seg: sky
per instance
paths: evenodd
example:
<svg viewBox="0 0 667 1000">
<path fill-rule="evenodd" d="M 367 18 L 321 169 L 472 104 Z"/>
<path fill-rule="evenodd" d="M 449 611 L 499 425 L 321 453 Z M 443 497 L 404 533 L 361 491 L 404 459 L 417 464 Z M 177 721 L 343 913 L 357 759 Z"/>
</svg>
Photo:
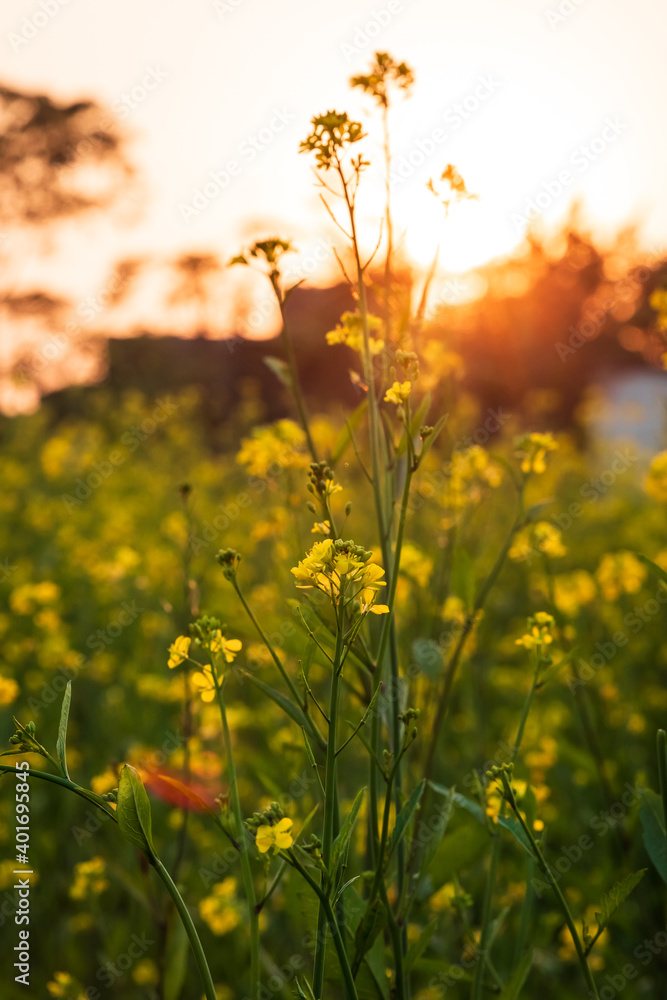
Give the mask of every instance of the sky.
<svg viewBox="0 0 667 1000">
<path fill-rule="evenodd" d="M 342 243 L 320 202 L 309 157 L 297 153 L 312 116 L 335 107 L 370 124 L 364 149 L 373 164 L 380 164 L 379 132 L 371 101 L 348 87 L 349 76 L 366 71 L 375 50 L 387 51 L 413 68 L 416 79 L 410 98 L 397 100 L 392 110 L 393 200 L 397 234 L 403 250 L 419 265 L 427 265 L 438 246 L 442 273 L 459 273 L 520 246 L 530 225 L 553 227 L 581 200 L 584 217 L 605 240 L 627 224 L 638 223 L 646 248 L 662 247 L 667 229 L 667 143 L 664 138 L 667 8 L 648 0 L 468 0 L 464 3 L 436 0 L 290 0 L 281 4 L 258 0 L 4 0 L 0 8 L 0 78 L 5 85 L 46 93 L 65 102 L 92 98 L 109 108 L 129 137 L 127 153 L 139 172 L 134 220 L 94 217 L 61 227 L 48 255 L 25 255 L 11 263 L 17 287 L 43 282 L 65 291 L 79 302 L 103 288 L 115 260 L 135 253 L 164 257 L 209 250 L 226 259 L 254 239 L 277 234 L 294 240 L 299 249 L 293 272 L 319 285 L 337 278 L 332 243 Z M 383 205 L 381 171 L 373 166 L 365 179 L 359 199 L 362 238 L 369 253 L 375 244 Z M 456 207 L 447 218 L 425 185 L 452 162 L 477 198 Z M 240 278 L 230 274 L 226 322 L 231 325 Z"/>
</svg>

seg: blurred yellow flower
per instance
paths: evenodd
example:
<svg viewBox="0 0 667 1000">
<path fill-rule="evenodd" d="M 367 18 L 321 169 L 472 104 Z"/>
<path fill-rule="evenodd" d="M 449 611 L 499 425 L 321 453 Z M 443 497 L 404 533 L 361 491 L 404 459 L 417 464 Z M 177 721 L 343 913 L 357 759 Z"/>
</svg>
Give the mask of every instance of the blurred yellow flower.
<svg viewBox="0 0 667 1000">
<path fill-rule="evenodd" d="M 565 555 L 567 551 L 562 542 L 561 531 L 549 522 L 541 521 L 525 527 L 518 532 L 510 549 L 509 556 L 516 561 L 530 561 L 536 553 L 543 553 L 553 558 L 559 558 Z"/>
<path fill-rule="evenodd" d="M 520 638 L 516 640 L 516 644 L 523 646 L 528 650 L 541 647 L 553 643 L 553 637 L 551 630 L 555 624 L 554 617 L 545 612 L 539 612 L 528 619 L 528 627 L 529 631 Z"/>
<path fill-rule="evenodd" d="M 603 556 L 596 571 L 596 578 L 605 599 L 609 601 L 615 601 L 622 593 L 633 594 L 639 591 L 647 575 L 646 568 L 631 551 L 624 550 L 613 553 L 608 553 Z"/>
<path fill-rule="evenodd" d="M 260 853 L 265 853 L 274 846 L 279 850 L 289 848 L 293 843 L 293 838 L 291 833 L 293 822 L 290 818 L 284 817 L 275 826 L 263 825 L 259 826 L 256 833 L 256 845 Z"/>
<path fill-rule="evenodd" d="M 646 492 L 652 497 L 662 502 L 667 502 L 667 451 L 663 451 L 655 456 L 652 461 L 649 470 L 645 483 Z"/>
<path fill-rule="evenodd" d="M 526 475 L 530 473 L 542 474 L 546 469 L 546 454 L 555 450 L 559 446 L 551 433 L 538 433 L 534 432 L 520 437 L 516 442 L 516 455 L 522 459 L 521 470 Z"/>
<path fill-rule="evenodd" d="M 169 648 L 169 654 L 168 667 L 171 669 L 177 667 L 188 657 L 191 641 L 190 637 L 184 636 L 179 636 Z"/>
<path fill-rule="evenodd" d="M 409 380 L 402 383 L 394 381 L 393 385 L 388 389 L 384 397 L 384 401 L 392 403 L 398 406 L 403 404 L 409 397 L 411 389 L 411 383 Z"/>
<path fill-rule="evenodd" d="M 310 459 L 305 449 L 306 439 L 303 430 L 291 420 L 282 419 L 271 425 L 261 426 L 253 429 L 250 438 L 244 438 L 241 443 L 241 448 L 236 459 L 238 463 L 246 466 L 251 474 L 264 478 L 271 472 L 276 476 L 284 468 L 306 468 Z"/>
<path fill-rule="evenodd" d="M 345 312 L 341 317 L 341 323 L 333 330 L 326 334 L 327 343 L 331 345 L 338 344 L 344 344 L 361 354 L 363 350 L 363 321 L 361 315 L 357 312 Z M 373 331 L 380 329 L 383 322 L 377 317 L 367 313 L 367 322 L 369 334 L 369 347 L 371 355 L 375 356 L 384 349 L 384 341 L 372 336 Z"/>
<path fill-rule="evenodd" d="M 216 936 L 221 936 L 230 932 L 241 923 L 241 915 L 236 904 L 235 889 L 235 881 L 231 876 L 215 885 L 211 894 L 199 902 L 199 911 L 202 918 Z"/>
<path fill-rule="evenodd" d="M 10 704 L 15 700 L 19 693 L 19 686 L 13 679 L 0 676 L 0 706 L 5 706 Z"/>
<path fill-rule="evenodd" d="M 70 898 L 83 901 L 88 895 L 99 895 L 108 888 L 109 883 L 105 876 L 106 867 L 103 857 L 97 856 L 89 860 L 76 864 L 74 869 L 75 879 L 69 891 Z"/>
</svg>

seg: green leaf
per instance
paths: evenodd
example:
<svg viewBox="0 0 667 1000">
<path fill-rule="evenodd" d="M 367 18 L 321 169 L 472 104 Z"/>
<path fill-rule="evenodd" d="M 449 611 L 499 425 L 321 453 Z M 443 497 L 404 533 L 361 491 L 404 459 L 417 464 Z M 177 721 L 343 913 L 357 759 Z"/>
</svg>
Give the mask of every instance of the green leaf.
<svg viewBox="0 0 667 1000">
<path fill-rule="evenodd" d="M 667 584 L 667 572 L 654 562 L 649 559 L 645 556 L 639 553 L 635 553 L 638 559 L 656 576 L 663 582 Z"/>
<path fill-rule="evenodd" d="M 426 786 L 426 779 L 422 779 L 419 783 L 413 790 L 409 798 L 400 811 L 398 815 L 387 846 L 385 858 L 385 865 L 389 861 L 393 852 L 403 838 L 418 806 Z"/>
<path fill-rule="evenodd" d="M 437 928 L 439 922 L 439 918 L 433 918 L 422 930 L 417 940 L 412 943 L 407 952 L 405 960 L 405 965 L 406 971 L 410 971 L 425 951 L 431 939 Z"/>
<path fill-rule="evenodd" d="M 409 434 L 413 441 L 419 430 L 424 424 L 425 419 L 431 404 L 431 393 L 426 393 L 412 417 L 411 416 Z M 401 456 L 407 451 L 407 437 L 404 430 L 398 446 L 396 450 L 396 458 Z"/>
<path fill-rule="evenodd" d="M 269 369 L 287 389 L 292 390 L 292 383 L 289 368 L 286 362 L 281 359 L 270 356 L 264 356 L 262 360 Z"/>
<path fill-rule="evenodd" d="M 340 898 L 348 887 L 361 878 L 361 875 L 354 876 L 343 884 L 336 894 L 334 901 L 334 904 L 337 903 Z"/>
<path fill-rule="evenodd" d="M 328 461 L 332 467 L 337 463 L 349 446 L 352 440 L 352 436 L 360 424 L 368 406 L 368 398 L 366 397 L 347 419 L 345 426 L 339 434 L 334 445 Z"/>
<path fill-rule="evenodd" d="M 180 919 L 173 919 L 171 924 L 167 941 L 166 954 L 166 965 L 164 979 L 164 1000 L 177 1000 L 181 995 L 187 971 L 189 952 L 189 940 L 184 925 Z"/>
<path fill-rule="evenodd" d="M 389 985 L 386 974 L 386 967 L 384 943 L 381 935 L 377 935 L 374 940 L 373 943 L 364 956 L 364 963 L 367 968 L 380 997 L 389 1000 Z M 359 1000 L 363 997 L 361 985 L 358 989 Z"/>
<path fill-rule="evenodd" d="M 152 842 L 150 802 L 138 772 L 132 765 L 124 764 L 120 772 L 116 813 L 119 827 L 126 839 L 146 853 L 150 859 L 156 855 Z"/>
<path fill-rule="evenodd" d="M 527 836 L 520 823 L 512 817 L 508 817 L 498 816 L 498 824 L 502 826 L 510 832 L 515 839 L 528 854 L 531 858 L 534 857 L 532 848 Z"/>
<path fill-rule="evenodd" d="M 68 680 L 63 697 L 56 746 L 57 756 L 63 770 L 65 777 L 70 780 L 66 759 L 66 739 L 70 706 L 71 702 L 71 680 Z"/>
<path fill-rule="evenodd" d="M 313 989 L 305 976 L 303 978 L 303 987 L 299 979 L 299 978 L 295 976 L 295 991 L 300 1000 L 315 1000 Z"/>
<path fill-rule="evenodd" d="M 518 1000 L 529 973 L 533 959 L 533 950 L 525 953 L 511 974 L 497 1000 Z"/>
<path fill-rule="evenodd" d="M 462 600 L 467 611 L 472 609 L 475 597 L 475 577 L 473 561 L 469 553 L 465 548 L 458 546 L 454 552 L 452 563 L 450 586 L 452 593 Z"/>
<path fill-rule="evenodd" d="M 345 862 L 348 846 L 366 789 L 364 786 L 358 793 L 350 810 L 344 821 L 336 838 L 332 846 L 331 868 L 330 872 L 333 884 L 336 884 L 339 866 Z"/>
<path fill-rule="evenodd" d="M 480 804 L 457 792 L 453 791 L 451 794 L 453 805 L 464 809 L 472 815 L 478 822 L 484 826 L 487 824 L 487 817 Z"/>
<path fill-rule="evenodd" d="M 665 883 L 667 883 L 667 838 L 663 824 L 663 809 L 661 797 L 649 789 L 641 789 L 640 819 L 643 827 L 643 838 L 646 849 L 652 862 Z"/>
<path fill-rule="evenodd" d="M 250 673 L 243 670 L 242 676 L 247 679 L 270 698 L 291 718 L 301 727 L 306 728 L 309 734 L 316 739 L 321 749 L 326 749 L 326 742 L 316 729 L 310 718 L 304 713 L 302 709 L 276 690 Z"/>
<path fill-rule="evenodd" d="M 595 916 L 600 930 L 607 926 L 612 915 L 630 894 L 642 879 L 648 869 L 641 869 L 614 884 L 610 890 L 602 896 L 600 904 L 600 912 L 596 912 Z"/>
<path fill-rule="evenodd" d="M 387 913 L 383 903 L 380 899 L 376 899 L 367 908 L 357 928 L 355 935 L 355 944 L 356 948 L 353 966 L 353 971 L 372 946 L 375 940 L 382 930 L 387 920 Z"/>
</svg>

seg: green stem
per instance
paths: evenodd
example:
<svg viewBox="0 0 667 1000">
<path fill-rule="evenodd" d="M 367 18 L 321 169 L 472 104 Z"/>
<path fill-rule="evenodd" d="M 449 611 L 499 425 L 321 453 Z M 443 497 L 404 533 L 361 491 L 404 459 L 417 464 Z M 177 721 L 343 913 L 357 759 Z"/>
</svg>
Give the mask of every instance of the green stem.
<svg viewBox="0 0 667 1000">
<path fill-rule="evenodd" d="M 293 699 L 298 706 L 303 707 L 301 698 L 298 690 L 282 664 L 268 637 L 252 611 L 245 598 L 235 577 L 231 581 L 243 607 L 270 654 L 275 664 L 288 687 Z M 323 740 L 319 731 L 310 717 L 307 715 L 309 734 L 315 739 L 319 746 L 323 746 Z"/>
<path fill-rule="evenodd" d="M 498 830 L 494 835 L 490 866 L 484 896 L 479 951 L 480 959 L 475 969 L 470 1000 L 478 1000 L 482 997 L 484 972 L 487 962 L 487 947 L 490 930 L 491 912 L 502 843 Z M 521 744 L 525 727 L 531 707 L 538 681 L 541 664 L 541 660 L 537 652 L 534 674 L 530 691 L 524 703 L 523 710 L 511 756 L 511 763 L 515 763 Z M 503 802 L 500 815 L 504 815 L 505 803 Z"/>
<path fill-rule="evenodd" d="M 325 915 L 326 921 L 331 931 L 333 939 L 335 945 L 349 1000 L 358 1000 L 356 988 L 352 974 L 346 949 L 330 902 L 326 894 L 300 863 L 294 853 L 289 851 L 290 862 L 293 866 L 302 876 L 319 899 L 321 908 Z M 320 998 L 322 994 L 313 983 L 313 991 L 316 998 Z M 318 946 L 321 939 L 318 934 Z"/>
<path fill-rule="evenodd" d="M 599 1000 L 599 996 L 571 911 L 563 893 L 551 872 L 544 856 L 533 835 L 532 831 L 525 821 L 518 807 L 506 772 L 502 772 L 502 778 L 505 796 L 517 818 L 529 842 L 538 865 L 554 890 L 565 919 L 573 941 L 582 973 L 586 983 L 595 998 Z"/>
<path fill-rule="evenodd" d="M 324 815 L 324 824 L 322 844 L 322 859 L 329 876 L 334 876 L 330 869 L 334 831 L 334 823 L 338 800 L 336 754 L 336 732 L 340 691 L 340 675 L 344 646 L 344 603 L 343 598 L 344 580 L 340 582 L 340 601 L 337 611 L 337 632 L 331 681 L 329 713 L 329 730 L 326 757 Z M 313 989 L 317 999 L 322 996 L 326 947 L 326 925 L 328 917 L 323 900 L 326 896 L 325 875 L 323 875 L 323 882 L 318 919 L 318 931 L 313 978 Z"/>
<path fill-rule="evenodd" d="M 657 751 L 660 789 L 663 803 L 663 818 L 666 831 L 667 829 L 667 734 L 665 730 L 659 729 L 657 735 Z"/>
<path fill-rule="evenodd" d="M 110 818 L 117 822 L 115 813 L 107 804 L 105 800 L 98 796 L 93 792 L 75 784 L 74 782 L 56 775 L 31 768 L 27 771 L 6 765 L 0 765 L 0 772 L 5 773 L 14 772 L 12 773 L 26 774 L 42 779 L 61 786 L 69 790 L 83 798 L 90 803 L 94 805 L 103 812 Z"/>
<path fill-rule="evenodd" d="M 165 886 L 175 905 L 187 934 L 192 948 L 205 992 L 206 1000 L 216 1000 L 216 993 L 211 974 L 201 942 L 191 916 L 176 886 L 169 873 L 157 856 L 153 855 L 149 860 Z"/>
<path fill-rule="evenodd" d="M 523 508 L 523 493 L 520 489 L 517 515 L 504 544 L 489 574 L 477 595 L 471 611 L 466 618 L 460 635 L 445 672 L 445 680 L 438 703 L 424 769 L 424 775 L 427 779 L 431 778 L 433 765 L 441 731 L 449 704 L 449 700 L 459 661 L 468 635 L 479 612 L 482 608 L 503 566 L 517 531 L 522 527 L 524 519 Z M 421 805 L 423 806 L 427 797 L 426 793 Z"/>
<path fill-rule="evenodd" d="M 271 283 L 280 309 L 282 324 L 281 334 L 290 376 L 291 386 L 300 421 L 305 434 L 309 450 L 315 464 L 319 461 L 310 429 L 308 417 L 299 377 L 295 353 L 285 314 L 285 299 L 279 284 L 279 276 L 274 270 L 270 275 Z"/>
<path fill-rule="evenodd" d="M 158 857 L 153 853 L 147 858 L 163 882 L 175 904 L 184 926 L 192 947 L 205 991 L 206 1000 L 216 1000 L 216 994 L 209 967 L 197 932 L 189 912 L 177 888 L 168 872 Z M 43 779 L 66 788 L 90 802 L 116 822 L 118 818 L 96 794 L 80 787 L 70 781 L 42 771 L 30 769 L 26 772 L 7 765 L 0 765 L 0 772 L 11 772 L 25 774 Z"/>
<path fill-rule="evenodd" d="M 217 672 L 213 668 L 213 674 L 221 717 L 223 729 L 232 806 L 235 819 L 236 834 L 239 841 L 239 849 L 242 879 L 248 907 L 249 917 L 251 960 L 251 984 L 250 995 L 253 1000 L 257 1000 L 259 985 L 259 927 L 256 895 L 252 875 L 248 850 L 248 843 L 243 822 L 236 772 L 231 743 L 231 739 L 222 690 L 222 683 L 218 681 Z"/>
</svg>

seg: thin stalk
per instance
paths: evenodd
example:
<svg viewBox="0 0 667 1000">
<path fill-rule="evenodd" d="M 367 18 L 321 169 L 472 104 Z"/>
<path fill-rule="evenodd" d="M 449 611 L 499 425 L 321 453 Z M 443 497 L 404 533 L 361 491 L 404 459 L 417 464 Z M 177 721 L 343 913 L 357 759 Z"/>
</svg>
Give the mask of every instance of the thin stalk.
<svg viewBox="0 0 667 1000">
<path fill-rule="evenodd" d="M 93 792 L 84 788 L 65 778 L 32 768 L 29 768 L 27 772 L 23 768 L 19 771 L 17 768 L 7 765 L 0 765 L 0 773 L 10 773 L 27 774 L 58 785 L 67 789 L 78 795 L 94 805 L 110 818 L 117 822 L 115 813 L 107 804 L 107 803 Z"/>
<path fill-rule="evenodd" d="M 517 531 L 521 528 L 524 519 L 523 508 L 523 491 L 519 492 L 518 513 L 495 563 L 475 599 L 472 610 L 466 618 L 460 635 L 445 672 L 445 680 L 438 703 L 423 775 L 430 780 L 435 755 L 442 726 L 447 713 L 451 691 L 459 661 L 468 635 L 480 610 L 482 610 L 488 596 L 503 566 Z"/>
<path fill-rule="evenodd" d="M 533 835 L 532 831 L 526 823 L 516 803 L 507 774 L 503 771 L 502 778 L 505 795 L 527 838 L 539 867 L 553 888 L 564 916 L 573 941 L 582 973 L 586 983 L 593 996 L 599 1000 L 599 994 L 594 980 L 569 906 L 556 880 L 551 873 L 545 858 Z"/>
<path fill-rule="evenodd" d="M 290 862 L 293 866 L 302 876 L 319 899 L 321 908 L 325 915 L 326 921 L 331 931 L 349 1000 L 358 1000 L 356 988 L 352 974 L 346 949 L 330 902 L 326 894 L 300 863 L 294 853 L 290 850 Z M 313 983 L 314 995 L 319 998 L 321 994 Z M 318 946 L 320 940 L 318 934 Z"/>
<path fill-rule="evenodd" d="M 148 859 L 163 882 L 173 901 L 180 916 L 192 947 L 205 991 L 206 1000 L 217 1000 L 215 990 L 210 971 L 199 937 L 189 912 L 180 894 L 169 873 L 157 856 L 153 853 Z M 90 802 L 117 823 L 117 817 L 96 794 L 80 787 L 64 778 L 34 769 L 29 769 L 27 774 L 48 781 L 66 788 Z M 0 764 L 0 773 L 10 772 L 26 774 L 23 770 L 19 771 L 14 767 Z"/>
<path fill-rule="evenodd" d="M 206 1000 L 216 1000 L 216 993 L 211 974 L 201 942 L 191 916 L 187 907 L 168 871 L 157 856 L 153 855 L 150 860 L 152 865 L 165 886 L 176 907 L 190 942 L 205 992 Z"/>
<path fill-rule="evenodd" d="M 294 683 L 287 673 L 264 630 L 249 606 L 241 590 L 235 576 L 231 581 L 243 607 L 270 654 L 275 664 L 288 687 L 291 694 L 296 704 L 303 707 L 301 696 Z M 322 736 L 312 720 L 307 716 L 310 734 L 321 747 L 323 743 Z"/>
<path fill-rule="evenodd" d="M 259 927 L 256 897 L 243 821 L 230 733 L 222 690 L 222 683 L 218 681 L 217 673 L 214 668 L 213 674 L 223 729 L 232 806 L 235 819 L 236 833 L 238 838 L 242 880 L 247 901 L 249 917 L 251 957 L 251 984 L 250 995 L 253 1000 L 257 1000 L 259 984 Z"/>
<path fill-rule="evenodd" d="M 287 364 L 289 369 L 291 386 L 300 421 L 305 434 L 309 450 L 315 464 L 319 461 L 310 429 L 308 416 L 299 378 L 296 358 L 285 312 L 285 298 L 279 285 L 277 272 L 273 271 L 270 275 L 271 283 L 280 309 L 282 325 L 281 336 L 285 352 Z"/>
<path fill-rule="evenodd" d="M 666 831 L 667 829 L 667 734 L 665 730 L 659 729 L 657 735 L 657 751 L 660 789 L 662 798 L 663 808 L 663 819 Z"/>
<path fill-rule="evenodd" d="M 329 719 L 329 729 L 326 756 L 324 822 L 322 845 L 322 860 L 327 871 L 331 876 L 330 867 L 334 834 L 335 817 L 338 809 L 337 769 L 336 758 L 336 733 L 340 692 L 340 666 L 344 650 L 344 607 L 343 600 L 344 580 L 341 580 L 340 591 L 341 595 L 337 615 L 337 631 L 330 690 Z M 326 895 L 325 875 L 323 874 L 318 921 L 318 930 L 313 978 L 313 989 L 317 999 L 322 996 L 326 947 L 326 925 L 328 920 L 327 905 L 331 910 Z"/>
<path fill-rule="evenodd" d="M 490 929 L 492 904 L 502 844 L 500 835 L 497 830 L 493 836 L 493 845 L 483 904 L 479 951 L 480 959 L 475 968 L 471 993 L 471 1000 L 478 1000 L 482 997 L 484 973 L 487 962 L 487 948 Z M 536 661 L 531 688 L 525 700 L 522 714 L 511 756 L 511 763 L 515 763 L 521 744 L 526 724 L 538 682 L 541 662 L 539 653 L 535 653 Z M 500 815 L 504 815 L 505 803 L 503 802 Z"/>
</svg>

